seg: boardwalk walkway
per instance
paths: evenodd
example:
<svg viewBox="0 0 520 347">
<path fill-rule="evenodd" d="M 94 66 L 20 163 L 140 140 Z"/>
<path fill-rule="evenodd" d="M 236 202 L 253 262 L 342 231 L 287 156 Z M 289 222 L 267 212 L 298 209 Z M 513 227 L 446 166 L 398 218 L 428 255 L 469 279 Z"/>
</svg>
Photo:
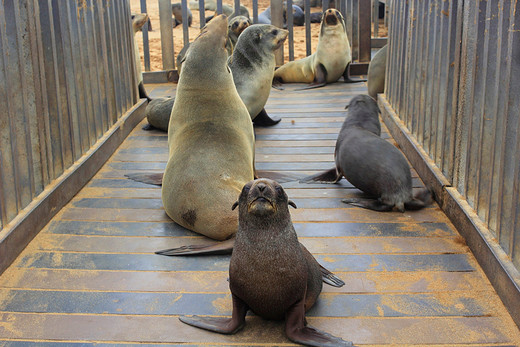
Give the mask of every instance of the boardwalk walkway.
<svg viewBox="0 0 520 347">
<path fill-rule="evenodd" d="M 162 209 L 159 188 L 124 179 L 124 174 L 141 170 L 163 171 L 167 158 L 167 136 L 158 132 L 144 132 L 139 125 L 108 162 L 80 193 L 56 216 L 0 278 L 0 346 L 26 346 L 111 344 L 226 345 L 291 345 L 283 334 L 283 323 L 265 321 L 251 315 L 245 328 L 237 334 L 228 336 L 210 333 L 182 324 L 177 318 L 180 314 L 229 315 L 232 307 L 226 278 L 229 256 L 187 257 L 172 258 L 154 255 L 153 251 L 201 241 L 201 237 L 172 223 Z M 300 239 L 321 263 L 339 275 L 347 284 L 342 288 L 326 287 L 317 304 L 307 315 L 310 324 L 360 345 L 406 344 L 411 345 L 519 345 L 519 332 L 465 244 L 445 215 L 434 205 L 420 211 L 401 213 L 379 213 L 345 205 L 340 199 L 360 193 L 344 180 L 338 185 L 284 183 L 287 193 L 299 208 L 291 211 Z M 366 86 L 338 83 L 319 89 L 295 92 L 292 85 L 284 91 L 273 91 L 266 109 L 272 115 L 283 116 L 283 121 L 274 128 L 256 128 L 256 167 L 260 170 L 289 172 L 301 177 L 332 167 L 335 138 L 344 119 L 344 106 L 353 95 L 366 92 Z M 152 97 L 175 94 L 171 85 L 150 85 Z M 414 187 L 421 187 L 422 183 L 414 172 Z"/>
</svg>

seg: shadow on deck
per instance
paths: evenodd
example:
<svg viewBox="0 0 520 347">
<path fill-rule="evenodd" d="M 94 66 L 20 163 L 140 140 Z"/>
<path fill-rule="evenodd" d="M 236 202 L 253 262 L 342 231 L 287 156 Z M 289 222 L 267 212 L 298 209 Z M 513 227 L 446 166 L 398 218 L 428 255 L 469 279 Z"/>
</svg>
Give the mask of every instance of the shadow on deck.
<svg viewBox="0 0 520 347">
<path fill-rule="evenodd" d="M 165 133 L 143 131 L 140 124 L 92 180 L 39 234 L 0 278 L 0 344 L 19 345 L 121 343 L 251 345 L 288 344 L 281 322 L 267 322 L 250 314 L 246 327 L 235 335 L 218 335 L 185 325 L 176 318 L 181 314 L 230 315 L 231 307 L 227 278 L 229 256 L 187 257 L 172 258 L 154 255 L 152 251 L 203 241 L 203 237 L 179 227 L 169 220 L 162 208 L 160 188 L 126 180 L 123 174 L 138 171 L 164 170 L 167 159 L 167 137 Z M 294 224 L 301 240 L 323 265 L 335 272 L 347 283 L 343 288 L 326 287 L 316 305 L 307 315 L 310 324 L 357 344 L 462 345 L 518 345 L 518 330 L 461 237 L 436 204 L 420 211 L 379 213 L 345 205 L 340 199 L 360 193 L 344 179 L 337 185 L 285 183 L 287 194 L 300 208 L 291 211 Z M 353 95 L 366 92 L 366 86 L 337 83 L 320 89 L 294 92 L 295 86 L 288 86 L 285 91 L 273 91 L 266 108 L 269 114 L 283 117 L 282 122 L 273 128 L 256 128 L 256 167 L 260 170 L 288 172 L 302 177 L 332 167 L 335 141 L 344 118 L 344 106 Z M 152 97 L 175 94 L 172 85 L 149 85 Z M 413 171 L 414 187 L 419 188 L 424 185 Z M 392 141 L 385 129 L 383 136 Z"/>
</svg>

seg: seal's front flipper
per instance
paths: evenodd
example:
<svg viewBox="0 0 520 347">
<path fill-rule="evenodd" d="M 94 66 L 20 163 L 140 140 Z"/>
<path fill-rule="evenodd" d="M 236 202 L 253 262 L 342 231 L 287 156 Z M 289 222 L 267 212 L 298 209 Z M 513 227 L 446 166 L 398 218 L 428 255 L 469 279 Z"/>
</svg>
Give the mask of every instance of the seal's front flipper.
<svg viewBox="0 0 520 347">
<path fill-rule="evenodd" d="M 285 328 L 287 336 L 291 341 L 309 346 L 353 346 L 352 342 L 344 340 L 327 333 L 311 327 L 304 325 L 305 319 L 305 313 L 304 300 L 300 300 L 289 308 L 286 313 L 286 326 Z"/>
<path fill-rule="evenodd" d="M 278 90 L 284 90 L 285 88 L 283 87 L 282 80 L 278 77 L 274 77 L 272 83 L 272 87 Z"/>
<path fill-rule="evenodd" d="M 212 255 L 231 254 L 234 246 L 235 238 L 231 238 L 231 239 L 209 245 L 192 245 L 182 246 L 178 248 L 168 249 L 154 252 L 157 254 L 168 256 L 200 255 Z"/>
<path fill-rule="evenodd" d="M 331 286 L 337 287 L 341 287 L 345 285 L 345 282 L 338 277 L 320 264 L 320 270 L 322 274 L 322 281 L 327 284 Z"/>
<path fill-rule="evenodd" d="M 149 131 L 153 130 L 157 130 L 157 128 L 148 123 L 148 124 L 143 125 L 142 130 Z"/>
<path fill-rule="evenodd" d="M 144 87 L 144 85 L 142 81 L 141 81 L 138 86 L 139 96 L 141 98 L 146 98 L 148 101 L 149 102 L 152 100 L 148 95 Z"/>
<path fill-rule="evenodd" d="M 205 317 L 193 316 L 189 317 L 185 316 L 178 317 L 182 322 L 196 327 L 215 332 L 225 334 L 233 334 L 240 330 L 245 324 L 245 318 L 248 308 L 244 302 L 234 295 L 233 296 L 233 309 L 232 318 L 223 318 Z"/>
<path fill-rule="evenodd" d="M 325 67 L 324 67 L 321 63 L 317 65 L 315 75 L 314 81 L 306 87 L 295 90 L 304 90 L 317 88 L 325 86 L 327 82 L 327 72 Z"/>
<path fill-rule="evenodd" d="M 304 178 L 300 180 L 300 183 L 311 183 L 315 182 L 326 183 L 336 183 L 341 179 L 342 175 L 338 172 L 337 168 L 333 168 L 324 172 L 309 176 Z"/>
<path fill-rule="evenodd" d="M 350 63 L 348 63 L 343 74 L 344 82 L 345 83 L 352 83 L 365 82 L 368 80 L 364 79 L 355 79 L 355 80 L 350 78 Z"/>
<path fill-rule="evenodd" d="M 261 126 L 272 126 L 278 124 L 281 120 L 281 118 L 277 117 L 276 118 L 272 118 L 266 113 L 265 109 L 262 109 L 262 110 L 253 120 L 254 125 Z"/>
<path fill-rule="evenodd" d="M 162 186 L 163 177 L 164 173 L 132 173 L 130 174 L 125 174 L 125 178 L 126 177 L 135 181 L 152 185 Z"/>
<path fill-rule="evenodd" d="M 376 211 L 381 212 L 385 212 L 394 210 L 392 205 L 388 205 L 383 203 L 378 200 L 373 199 L 355 198 L 351 198 L 347 199 L 343 199 L 342 202 L 356 206 Z"/>
</svg>

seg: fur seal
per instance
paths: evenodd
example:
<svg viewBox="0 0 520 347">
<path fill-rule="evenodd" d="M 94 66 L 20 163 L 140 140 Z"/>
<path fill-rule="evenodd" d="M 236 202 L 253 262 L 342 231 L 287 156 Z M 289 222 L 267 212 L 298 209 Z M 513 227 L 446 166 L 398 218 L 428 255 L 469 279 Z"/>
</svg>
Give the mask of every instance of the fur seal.
<svg viewBox="0 0 520 347">
<path fill-rule="evenodd" d="M 159 129 L 164 131 L 168 131 L 169 115 L 170 115 L 175 101 L 175 97 L 170 98 L 157 98 L 150 101 L 147 106 L 145 110 L 145 114 L 149 125 L 143 127 L 143 130 Z"/>
<path fill-rule="evenodd" d="M 253 127 L 246 107 L 237 93 L 230 70 L 227 65 L 227 53 L 225 47 L 228 26 L 226 15 L 219 15 L 204 27 L 187 52 L 177 87 L 176 97 L 169 121 L 168 134 L 169 157 L 162 182 L 162 200 L 165 211 L 172 220 L 188 229 L 217 240 L 224 240 L 235 234 L 238 227 L 238 215 L 224 206 L 233 204 L 243 185 L 254 178 L 254 136 Z"/>
<path fill-rule="evenodd" d="M 345 82 L 361 82 L 365 80 L 351 80 L 349 76 L 349 65 L 351 61 L 351 50 L 349 41 L 346 33 L 344 20 L 342 14 L 335 9 L 329 9 L 323 13 L 320 30 L 319 38 L 316 52 L 309 56 L 298 60 L 288 62 L 275 71 L 273 84 L 284 83 L 311 83 L 308 87 L 303 89 L 315 88 L 323 86 L 327 83 L 334 83 L 343 75 Z"/>
<path fill-rule="evenodd" d="M 204 3 L 204 9 L 207 10 L 211 11 L 215 11 L 217 7 L 216 0 L 205 0 Z M 193 1 L 189 1 L 188 6 L 191 10 L 199 10 L 199 1 L 195 0 Z"/>
<path fill-rule="evenodd" d="M 264 108 L 269 96 L 275 65 L 274 51 L 282 45 L 288 35 L 288 31 L 269 25 L 258 25 L 248 26 L 240 35 L 233 53 L 228 62 L 229 67 L 233 75 L 233 80 L 239 95 L 247 108 L 251 118 L 256 125 L 269 126 L 277 124 L 281 119 L 271 119 Z M 147 106 L 146 112 L 150 125 L 161 130 L 167 131 L 171 110 L 166 107 L 160 106 L 162 103 Z M 179 72 L 181 70 L 182 60 L 178 65 Z M 144 130 L 150 130 L 147 126 Z M 170 101 L 172 106 L 174 101 Z"/>
<path fill-rule="evenodd" d="M 229 19 L 228 30 L 228 39 L 230 42 L 231 52 L 227 52 L 231 55 L 235 46 L 236 46 L 239 37 L 244 30 L 252 24 L 251 20 L 247 17 L 243 16 L 237 16 Z"/>
<path fill-rule="evenodd" d="M 222 13 L 226 15 L 230 19 L 235 17 L 235 11 L 233 7 L 226 4 L 222 4 Z M 249 11 L 245 6 L 241 5 L 240 4 L 239 11 L 239 16 L 243 16 L 247 18 L 250 18 Z M 208 22 L 212 20 L 217 14 L 216 12 L 214 15 L 205 18 L 205 21 Z"/>
<path fill-rule="evenodd" d="M 265 179 L 259 179 L 246 184 L 233 208 L 239 207 L 239 227 L 229 269 L 229 284 L 233 302 L 232 318 L 220 318 L 192 316 L 180 316 L 180 320 L 189 325 L 224 334 L 232 334 L 244 327 L 246 314 L 249 309 L 264 319 L 277 320 L 286 319 L 286 335 L 291 341 L 311 346 L 352 346 L 352 343 L 306 325 L 305 311 L 309 310 L 316 301 L 322 289 L 322 270 L 328 271 L 328 276 L 335 276 L 319 264 L 308 250 L 299 242 L 291 220 L 288 205 L 296 207 L 278 183 Z M 339 279 L 340 283 L 336 287 L 345 284 Z"/>
<path fill-rule="evenodd" d="M 293 4 L 293 24 L 297 26 L 303 26 L 305 22 L 304 11 L 298 6 Z M 267 9 L 262 12 L 258 15 L 258 24 L 271 24 L 271 10 L 269 6 Z M 287 26 L 287 4 L 285 1 L 283 4 L 283 27 L 286 28 Z"/>
<path fill-rule="evenodd" d="M 176 3 L 172 4 L 172 14 L 174 17 L 174 21 L 173 26 L 175 27 L 178 25 L 183 23 L 182 12 L 182 7 L 181 3 Z M 187 7 L 188 19 L 188 26 L 191 26 L 192 22 L 192 14 L 191 10 Z"/>
<path fill-rule="evenodd" d="M 149 102 L 151 99 L 148 95 L 144 87 L 143 80 L 143 76 L 141 67 L 141 63 L 138 45 L 135 39 L 135 34 L 139 31 L 141 31 L 143 26 L 149 21 L 149 17 L 146 13 L 139 14 L 132 14 L 132 25 L 134 36 L 133 34 L 134 46 L 134 56 L 138 81 L 138 89 L 140 98 L 146 98 Z"/>
<path fill-rule="evenodd" d="M 352 99 L 348 105 L 347 116 L 342 126 L 336 143 L 335 156 L 336 167 L 323 173 L 305 178 L 302 182 L 318 181 L 336 183 L 343 176 L 356 187 L 376 199 L 358 198 L 346 199 L 342 201 L 353 205 L 378 211 L 391 211 L 394 207 L 402 213 L 405 209 L 415 210 L 423 208 L 431 202 L 431 195 L 429 191 L 424 189 L 414 197 L 412 190 L 412 180 L 409 166 L 405 157 L 395 146 L 380 137 L 379 108 L 374 99 L 367 95 L 358 95 Z"/>
<path fill-rule="evenodd" d="M 284 42 L 288 35 L 288 31 L 266 24 L 253 25 L 244 30 L 238 39 L 237 44 L 228 64 L 232 72 L 235 85 L 240 96 L 247 108 L 252 119 L 256 125 L 270 126 L 278 123 L 280 119 L 274 120 L 269 117 L 264 108 L 270 93 L 272 79 L 276 63 L 274 53 Z"/>
<path fill-rule="evenodd" d="M 385 81 L 386 67 L 387 45 L 385 45 L 375 54 L 369 65 L 368 72 L 367 82 L 368 88 L 368 94 L 375 99 L 377 99 L 377 94 L 384 92 Z"/>
</svg>

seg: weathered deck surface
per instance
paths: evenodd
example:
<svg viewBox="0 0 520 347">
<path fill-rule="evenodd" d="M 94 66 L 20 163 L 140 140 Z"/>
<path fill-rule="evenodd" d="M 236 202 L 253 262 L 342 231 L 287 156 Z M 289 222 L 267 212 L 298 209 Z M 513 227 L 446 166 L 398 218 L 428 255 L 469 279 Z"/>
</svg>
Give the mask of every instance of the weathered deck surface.
<svg viewBox="0 0 520 347">
<path fill-rule="evenodd" d="M 59 213 L 0 278 L 0 343 L 9 346 L 26 346 L 83 343 L 80 345 L 127 343 L 209 345 L 290 345 L 284 335 L 282 322 L 268 322 L 251 315 L 245 328 L 236 335 L 226 336 L 203 331 L 183 324 L 176 318 L 182 314 L 229 316 L 231 307 L 227 278 L 228 256 L 193 257 L 173 258 L 155 255 L 153 251 L 203 239 L 175 225 L 163 212 L 159 188 L 125 179 L 123 174 L 140 170 L 164 170 L 167 158 L 167 136 L 158 132 L 144 132 L 139 125 L 112 158 L 87 186 Z M 463 241 L 443 213 L 435 206 L 414 212 L 378 213 L 342 204 L 340 199 L 360 193 L 343 179 L 339 185 L 301 184 L 294 182 L 284 184 L 288 195 L 300 208 L 291 212 L 300 239 L 321 263 L 338 274 L 348 284 L 340 289 L 326 286 L 317 304 L 308 314 L 310 324 L 360 345 L 406 344 L 413 345 L 518 345 L 519 332 Z M 294 92 L 291 85 L 283 92 L 273 90 L 267 109 L 270 114 L 283 116 L 283 121 L 273 128 L 257 128 L 257 168 L 261 170 L 282 171 L 304 176 L 332 167 L 335 138 L 344 119 L 344 106 L 352 96 L 366 91 L 366 86 L 337 83 L 320 89 Z M 148 86 L 152 96 L 173 95 L 171 85 Z M 418 178 L 414 178 L 416 188 L 422 185 Z"/>
</svg>

